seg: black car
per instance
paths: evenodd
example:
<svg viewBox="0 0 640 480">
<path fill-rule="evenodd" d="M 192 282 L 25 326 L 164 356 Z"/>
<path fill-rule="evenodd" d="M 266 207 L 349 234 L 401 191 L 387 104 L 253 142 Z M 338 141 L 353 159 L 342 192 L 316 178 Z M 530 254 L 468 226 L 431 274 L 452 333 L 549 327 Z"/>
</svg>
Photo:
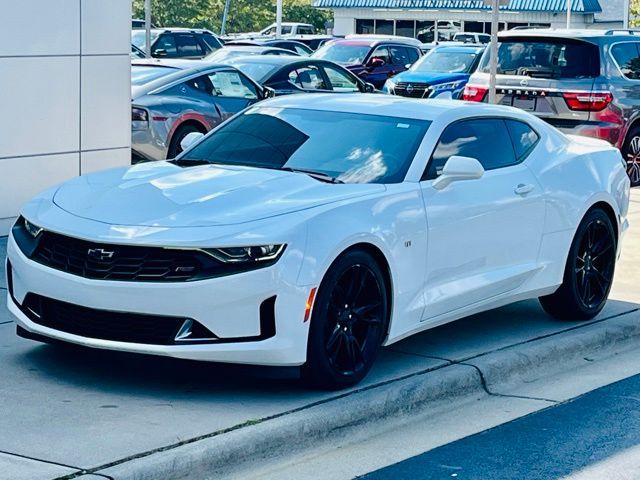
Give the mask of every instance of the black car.
<svg viewBox="0 0 640 480">
<path fill-rule="evenodd" d="M 201 29 L 167 28 L 165 29 L 151 29 L 151 56 L 155 58 L 180 58 L 201 59 L 215 50 L 222 48 L 222 43 L 211 31 Z M 145 51 L 146 41 L 146 30 L 133 30 L 131 34 L 131 43 L 141 51 Z"/>
<path fill-rule="evenodd" d="M 312 54 L 313 50 L 303 43 L 297 41 L 285 39 L 271 39 L 263 40 L 258 39 L 254 40 L 239 40 L 226 42 L 225 46 L 264 46 L 281 48 L 295 53 L 302 56 L 308 56 Z"/>
<path fill-rule="evenodd" d="M 347 93 L 359 92 L 372 94 L 375 90 L 374 86 L 363 81 L 343 67 L 332 62 L 305 57 L 277 56 L 267 56 L 248 56 L 232 58 L 228 63 L 241 71 L 263 86 L 274 90 L 276 95 L 282 95 L 298 93 L 318 93 L 322 92 Z"/>
</svg>

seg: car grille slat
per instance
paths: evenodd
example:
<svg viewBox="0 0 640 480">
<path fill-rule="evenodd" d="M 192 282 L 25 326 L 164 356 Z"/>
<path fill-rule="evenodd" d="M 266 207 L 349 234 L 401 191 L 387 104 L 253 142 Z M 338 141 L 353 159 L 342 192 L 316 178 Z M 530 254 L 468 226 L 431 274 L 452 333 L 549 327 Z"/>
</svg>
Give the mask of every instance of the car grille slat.
<svg viewBox="0 0 640 480">
<path fill-rule="evenodd" d="M 393 92 L 395 95 L 414 98 L 427 98 L 429 95 L 429 84 L 425 83 L 401 82 L 396 84 Z"/>
</svg>

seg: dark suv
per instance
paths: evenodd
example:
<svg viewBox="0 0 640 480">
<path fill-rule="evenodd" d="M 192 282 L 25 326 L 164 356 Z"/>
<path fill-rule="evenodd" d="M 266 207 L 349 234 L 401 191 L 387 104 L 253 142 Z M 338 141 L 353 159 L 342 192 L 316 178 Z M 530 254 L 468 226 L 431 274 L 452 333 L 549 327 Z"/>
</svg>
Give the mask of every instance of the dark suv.
<svg viewBox="0 0 640 480">
<path fill-rule="evenodd" d="M 594 137 L 606 140 L 621 149 L 633 187 L 640 184 L 640 37 L 629 30 L 585 31 L 540 30 L 532 29 L 502 32 L 499 37 L 497 99 L 499 103 L 530 111 L 566 133 Z M 472 101 L 487 101 L 489 80 L 489 51 L 487 50 L 476 73 L 469 80 L 462 98 Z"/>
<path fill-rule="evenodd" d="M 365 82 L 373 84 L 377 89 L 381 89 L 388 78 L 406 70 L 421 56 L 421 49 L 408 38 L 406 42 L 400 39 L 349 38 L 330 41 L 313 53 L 312 57 L 328 60 L 342 65 L 351 71 Z"/>
<path fill-rule="evenodd" d="M 201 29 L 167 28 L 165 29 L 151 29 L 151 56 L 155 58 L 177 58 L 200 59 L 217 49 L 222 48 L 222 43 L 211 31 Z M 131 44 L 144 52 L 146 43 L 145 30 L 132 30 L 131 37 Z"/>
</svg>

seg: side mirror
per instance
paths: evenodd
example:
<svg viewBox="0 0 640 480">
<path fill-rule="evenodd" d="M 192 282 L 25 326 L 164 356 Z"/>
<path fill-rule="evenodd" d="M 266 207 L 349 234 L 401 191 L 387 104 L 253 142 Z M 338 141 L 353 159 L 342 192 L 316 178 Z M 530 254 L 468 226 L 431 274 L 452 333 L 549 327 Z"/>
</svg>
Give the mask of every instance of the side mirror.
<svg viewBox="0 0 640 480">
<path fill-rule="evenodd" d="M 204 136 L 204 134 L 200 132 L 192 132 L 188 134 L 181 140 L 180 145 L 182 151 L 185 151 L 192 146 Z"/>
<path fill-rule="evenodd" d="M 164 49 L 157 49 L 153 51 L 153 56 L 160 57 L 166 57 L 167 55 L 167 51 Z"/>
<path fill-rule="evenodd" d="M 369 68 L 376 68 L 381 67 L 386 64 L 385 63 L 385 62 L 382 58 L 378 57 L 374 57 L 369 60 L 369 61 L 367 65 Z"/>
<path fill-rule="evenodd" d="M 365 83 L 364 92 L 367 93 L 374 93 L 376 90 L 375 86 L 373 84 L 366 82 Z"/>
<path fill-rule="evenodd" d="M 459 156 L 451 156 L 447 161 L 443 167 L 442 174 L 433 181 L 432 186 L 437 190 L 442 190 L 452 183 L 457 181 L 478 179 L 482 177 L 484 173 L 484 169 L 480 162 L 475 158 Z"/>
<path fill-rule="evenodd" d="M 276 91 L 272 88 L 268 87 L 264 86 L 266 87 L 263 87 L 263 97 L 264 99 L 273 98 L 276 96 Z"/>
</svg>

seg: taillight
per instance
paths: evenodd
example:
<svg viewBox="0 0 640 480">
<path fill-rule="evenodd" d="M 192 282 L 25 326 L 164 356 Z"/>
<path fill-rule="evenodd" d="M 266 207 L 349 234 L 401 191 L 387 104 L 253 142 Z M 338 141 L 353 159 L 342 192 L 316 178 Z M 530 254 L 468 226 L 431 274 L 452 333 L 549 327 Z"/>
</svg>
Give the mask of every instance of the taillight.
<svg viewBox="0 0 640 480">
<path fill-rule="evenodd" d="M 466 101 L 483 102 L 488 92 L 488 88 L 482 87 L 466 85 L 463 94 L 462 99 Z"/>
<path fill-rule="evenodd" d="M 563 92 L 563 96 L 569 108 L 576 111 L 593 111 L 595 112 L 603 110 L 613 101 L 613 95 L 609 92 Z"/>
<path fill-rule="evenodd" d="M 133 107 L 132 108 L 132 121 L 142 121 L 147 122 L 148 120 L 148 115 L 147 111 L 141 108 Z"/>
</svg>

